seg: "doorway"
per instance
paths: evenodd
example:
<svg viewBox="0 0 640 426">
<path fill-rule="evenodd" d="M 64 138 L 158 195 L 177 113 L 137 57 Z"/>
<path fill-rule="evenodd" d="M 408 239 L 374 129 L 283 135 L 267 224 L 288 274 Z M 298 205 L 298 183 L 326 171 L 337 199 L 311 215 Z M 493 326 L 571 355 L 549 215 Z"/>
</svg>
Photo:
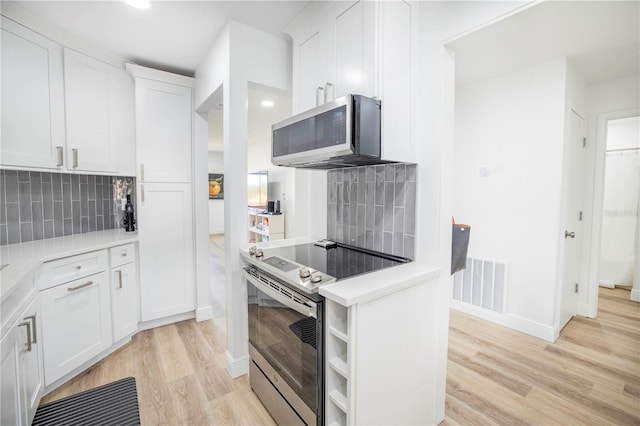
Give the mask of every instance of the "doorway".
<svg viewBox="0 0 640 426">
<path fill-rule="evenodd" d="M 611 288 L 617 287 L 638 288 L 638 239 L 639 229 L 638 208 L 640 197 L 640 116 L 633 116 L 608 120 L 606 128 L 606 145 L 603 202 L 602 207 L 601 236 L 598 281 L 599 286 Z"/>
</svg>

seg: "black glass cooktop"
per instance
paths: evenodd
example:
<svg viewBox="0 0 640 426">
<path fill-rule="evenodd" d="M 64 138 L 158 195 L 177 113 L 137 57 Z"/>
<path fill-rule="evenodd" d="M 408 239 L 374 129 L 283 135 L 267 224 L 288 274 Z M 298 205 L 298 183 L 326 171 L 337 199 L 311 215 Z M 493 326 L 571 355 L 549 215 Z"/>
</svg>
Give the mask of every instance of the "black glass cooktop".
<svg viewBox="0 0 640 426">
<path fill-rule="evenodd" d="M 276 256 L 275 262 L 290 261 L 318 270 L 339 280 L 409 262 L 412 260 L 405 258 L 354 247 L 338 243 L 338 245 L 331 248 L 323 248 L 311 243 L 285 247 L 274 249 L 270 249 L 267 257 Z"/>
</svg>

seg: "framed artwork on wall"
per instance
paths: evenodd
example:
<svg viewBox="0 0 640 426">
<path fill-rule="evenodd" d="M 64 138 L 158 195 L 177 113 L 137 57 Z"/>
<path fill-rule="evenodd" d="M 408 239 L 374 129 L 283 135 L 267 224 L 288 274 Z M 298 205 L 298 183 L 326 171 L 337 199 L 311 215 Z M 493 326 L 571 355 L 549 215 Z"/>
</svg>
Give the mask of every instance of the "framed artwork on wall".
<svg viewBox="0 0 640 426">
<path fill-rule="evenodd" d="M 209 199 L 224 199 L 224 174 L 217 174 L 213 173 L 209 175 Z"/>
</svg>

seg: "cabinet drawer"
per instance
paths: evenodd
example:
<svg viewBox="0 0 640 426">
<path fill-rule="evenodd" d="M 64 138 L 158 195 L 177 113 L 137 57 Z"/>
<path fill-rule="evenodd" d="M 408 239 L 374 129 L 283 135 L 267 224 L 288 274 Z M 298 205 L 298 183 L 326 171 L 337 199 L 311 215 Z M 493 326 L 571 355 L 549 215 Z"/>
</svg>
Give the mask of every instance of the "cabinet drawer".
<svg viewBox="0 0 640 426">
<path fill-rule="evenodd" d="M 111 268 L 120 266 L 131 262 L 135 260 L 135 244 L 132 243 L 110 248 L 109 251 L 110 264 Z"/>
<path fill-rule="evenodd" d="M 79 255 L 47 262 L 42 266 L 39 287 L 41 291 L 63 283 L 78 279 L 107 270 L 108 266 L 107 250 L 100 250 Z"/>
</svg>

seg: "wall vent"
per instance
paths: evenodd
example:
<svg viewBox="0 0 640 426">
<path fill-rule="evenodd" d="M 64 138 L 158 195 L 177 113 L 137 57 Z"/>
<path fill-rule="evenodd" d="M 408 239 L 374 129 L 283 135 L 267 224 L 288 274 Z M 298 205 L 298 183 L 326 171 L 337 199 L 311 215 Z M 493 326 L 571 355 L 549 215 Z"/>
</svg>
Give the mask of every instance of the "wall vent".
<svg viewBox="0 0 640 426">
<path fill-rule="evenodd" d="M 506 262 L 495 260 L 475 258 L 468 257 L 466 263 L 466 269 L 460 271 L 454 274 L 453 299 L 462 302 L 500 313 L 504 313 L 504 306 L 506 283 Z"/>
</svg>

